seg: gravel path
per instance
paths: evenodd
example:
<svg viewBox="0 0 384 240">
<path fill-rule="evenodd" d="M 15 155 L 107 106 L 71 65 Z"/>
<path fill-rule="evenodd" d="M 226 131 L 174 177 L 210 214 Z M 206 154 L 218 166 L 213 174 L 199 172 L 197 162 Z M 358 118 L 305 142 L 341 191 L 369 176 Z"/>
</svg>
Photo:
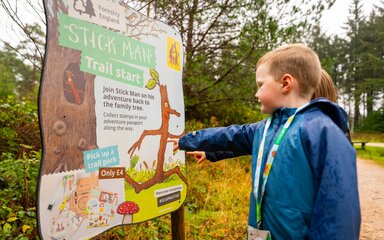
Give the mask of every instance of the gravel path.
<svg viewBox="0 0 384 240">
<path fill-rule="evenodd" d="M 358 177 L 359 190 L 361 210 L 362 216 L 362 222 L 360 234 L 360 240 L 384 240 L 384 167 L 380 166 L 369 160 L 358 159 L 357 163 Z"/>
<path fill-rule="evenodd" d="M 380 147 L 384 147 L 384 143 L 377 143 L 373 142 L 369 142 L 365 145 L 367 146 Z"/>
</svg>

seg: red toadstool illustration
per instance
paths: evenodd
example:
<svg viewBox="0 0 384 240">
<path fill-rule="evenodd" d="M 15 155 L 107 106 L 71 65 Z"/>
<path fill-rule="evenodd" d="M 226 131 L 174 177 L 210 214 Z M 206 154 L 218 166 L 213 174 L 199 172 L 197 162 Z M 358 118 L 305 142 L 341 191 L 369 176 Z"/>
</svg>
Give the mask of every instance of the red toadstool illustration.
<svg viewBox="0 0 384 240">
<path fill-rule="evenodd" d="M 117 211 L 118 214 L 124 215 L 123 219 L 122 224 L 128 224 L 132 223 L 133 219 L 133 214 L 137 213 L 140 210 L 138 205 L 134 202 L 130 201 L 125 201 L 118 206 Z"/>
</svg>

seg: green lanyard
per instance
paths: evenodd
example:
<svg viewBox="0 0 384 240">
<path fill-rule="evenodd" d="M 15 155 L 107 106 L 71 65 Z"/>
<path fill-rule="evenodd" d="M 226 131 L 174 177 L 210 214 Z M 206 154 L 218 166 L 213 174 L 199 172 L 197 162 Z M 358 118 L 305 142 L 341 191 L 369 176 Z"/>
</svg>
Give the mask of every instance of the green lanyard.
<svg viewBox="0 0 384 240">
<path fill-rule="evenodd" d="M 259 226 L 261 223 L 261 207 L 262 201 L 264 194 L 266 185 L 272 165 L 276 155 L 279 146 L 282 140 L 291 124 L 297 113 L 302 109 L 307 106 L 307 104 L 297 109 L 293 115 L 289 117 L 282 129 L 279 133 L 273 144 L 272 148 L 268 156 L 266 164 L 263 173 L 261 193 L 260 198 L 258 195 L 258 191 L 260 183 L 260 176 L 262 159 L 264 151 L 266 135 L 269 128 L 272 120 L 272 115 L 267 120 L 264 130 L 258 153 L 256 170 L 254 184 L 254 196 L 256 200 L 257 218 L 257 222 Z"/>
</svg>

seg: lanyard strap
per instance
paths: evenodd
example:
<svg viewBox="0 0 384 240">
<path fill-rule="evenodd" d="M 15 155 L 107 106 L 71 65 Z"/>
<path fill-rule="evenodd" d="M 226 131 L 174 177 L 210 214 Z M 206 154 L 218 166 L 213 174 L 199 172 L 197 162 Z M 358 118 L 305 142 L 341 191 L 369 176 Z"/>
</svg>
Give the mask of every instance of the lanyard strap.
<svg viewBox="0 0 384 240">
<path fill-rule="evenodd" d="M 282 140 L 291 124 L 297 113 L 302 109 L 307 106 L 307 104 L 299 108 L 298 108 L 292 116 L 290 116 L 279 133 L 277 137 L 274 142 L 270 152 L 268 155 L 267 161 L 263 173 L 261 193 L 259 197 L 260 178 L 262 158 L 264 153 L 265 141 L 267 133 L 272 121 L 272 115 L 268 118 L 264 129 L 262 139 L 259 148 L 257 160 L 256 170 L 254 184 L 254 189 L 253 189 L 256 202 L 257 222 L 259 226 L 261 223 L 261 207 L 262 201 L 264 194 L 266 185 L 272 165 L 276 155 L 279 146 Z"/>
</svg>

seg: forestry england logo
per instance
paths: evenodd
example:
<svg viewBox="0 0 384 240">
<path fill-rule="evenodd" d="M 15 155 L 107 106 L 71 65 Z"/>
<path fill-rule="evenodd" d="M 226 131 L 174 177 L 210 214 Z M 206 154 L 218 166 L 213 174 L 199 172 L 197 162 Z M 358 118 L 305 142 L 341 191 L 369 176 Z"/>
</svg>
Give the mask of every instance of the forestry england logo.
<svg viewBox="0 0 384 240">
<path fill-rule="evenodd" d="M 116 2 L 116 0 L 97 0 L 99 1 L 91 0 L 69 0 L 68 9 L 68 15 L 72 17 L 94 23 L 101 26 L 108 28 L 108 29 L 123 30 L 126 28 L 124 14 L 125 9 Z"/>
<path fill-rule="evenodd" d="M 78 12 L 81 16 L 84 12 L 84 14 L 88 14 L 91 19 L 93 17 L 91 16 L 96 16 L 92 1 L 90 0 L 74 0 L 73 6 L 74 10 Z"/>
</svg>

